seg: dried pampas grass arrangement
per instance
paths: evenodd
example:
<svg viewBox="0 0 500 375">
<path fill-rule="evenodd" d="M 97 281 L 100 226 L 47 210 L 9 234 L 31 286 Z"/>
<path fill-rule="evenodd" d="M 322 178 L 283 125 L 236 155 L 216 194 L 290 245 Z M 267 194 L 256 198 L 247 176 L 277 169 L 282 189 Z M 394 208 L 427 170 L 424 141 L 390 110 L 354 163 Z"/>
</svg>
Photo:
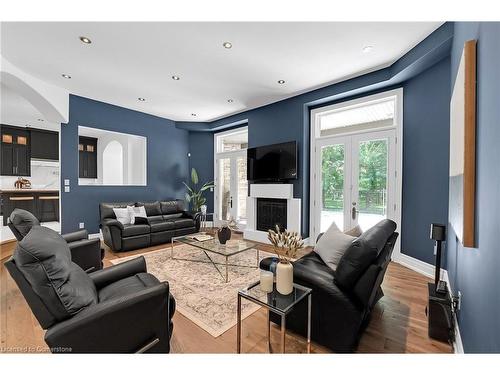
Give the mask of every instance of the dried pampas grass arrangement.
<svg viewBox="0 0 500 375">
<path fill-rule="evenodd" d="M 268 238 L 274 247 L 277 254 L 281 262 L 285 263 L 289 263 L 293 259 L 294 259 L 299 249 L 303 248 L 304 243 L 300 235 L 296 232 L 290 232 L 287 230 L 281 231 L 278 225 L 276 225 L 276 230 L 268 230 Z"/>
</svg>

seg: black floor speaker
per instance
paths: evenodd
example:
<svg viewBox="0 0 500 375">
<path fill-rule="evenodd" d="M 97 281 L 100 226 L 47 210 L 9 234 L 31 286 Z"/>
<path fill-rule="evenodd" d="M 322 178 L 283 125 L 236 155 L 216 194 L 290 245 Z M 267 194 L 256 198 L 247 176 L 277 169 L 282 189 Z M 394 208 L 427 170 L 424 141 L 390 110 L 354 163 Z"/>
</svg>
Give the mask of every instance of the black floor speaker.
<svg viewBox="0 0 500 375">
<path fill-rule="evenodd" d="M 452 301 L 447 290 L 445 293 L 436 293 L 435 283 L 428 283 L 429 298 L 427 311 L 428 321 L 428 333 L 429 337 L 440 341 L 452 343 L 454 340 L 454 323 L 452 305 Z"/>
</svg>

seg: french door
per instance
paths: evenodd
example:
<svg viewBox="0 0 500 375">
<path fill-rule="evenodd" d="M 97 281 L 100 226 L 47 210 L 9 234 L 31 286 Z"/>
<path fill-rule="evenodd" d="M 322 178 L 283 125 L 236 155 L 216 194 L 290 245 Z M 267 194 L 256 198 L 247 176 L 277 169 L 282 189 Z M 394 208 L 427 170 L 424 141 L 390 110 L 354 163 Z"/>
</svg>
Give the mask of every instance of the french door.
<svg viewBox="0 0 500 375">
<path fill-rule="evenodd" d="M 215 219 L 216 225 L 220 225 L 221 223 L 230 221 L 231 219 L 235 220 L 239 228 L 243 230 L 246 225 L 246 198 L 248 194 L 247 169 L 247 157 L 246 150 L 225 152 L 221 155 L 216 155 L 215 192 Z"/>
<path fill-rule="evenodd" d="M 396 207 L 395 202 L 396 163 L 395 130 L 391 129 L 344 136 L 337 136 L 321 138 L 317 140 L 314 152 L 315 156 L 315 200 L 313 204 L 314 223 L 313 234 L 316 235 L 327 230 L 333 222 L 343 231 L 348 230 L 358 225 L 365 231 L 384 218 L 394 219 Z"/>
</svg>

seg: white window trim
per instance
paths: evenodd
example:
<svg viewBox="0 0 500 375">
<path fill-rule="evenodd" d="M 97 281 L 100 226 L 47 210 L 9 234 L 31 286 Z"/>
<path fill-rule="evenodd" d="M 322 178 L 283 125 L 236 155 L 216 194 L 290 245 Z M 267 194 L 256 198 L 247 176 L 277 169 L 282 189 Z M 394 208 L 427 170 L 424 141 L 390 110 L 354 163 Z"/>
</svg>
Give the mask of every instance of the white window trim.
<svg viewBox="0 0 500 375">
<path fill-rule="evenodd" d="M 394 200 L 396 205 L 394 216 L 398 227 L 397 230 L 401 235 L 401 217 L 402 197 L 403 145 L 403 87 L 379 93 L 327 106 L 316 108 L 310 111 L 310 184 L 309 188 L 310 196 L 309 220 L 310 236 L 310 244 L 315 245 L 318 230 L 315 230 L 314 215 L 316 196 L 314 186 L 316 179 L 315 161 L 316 157 L 315 153 L 318 140 L 320 140 L 336 137 L 343 135 L 350 135 L 366 133 L 376 130 L 395 129 L 396 135 L 396 154 L 395 171 L 396 175 L 395 190 L 395 196 Z M 319 137 L 320 131 L 320 126 L 319 115 L 328 112 L 335 111 L 342 108 L 359 106 L 367 102 L 381 100 L 389 97 L 395 97 L 395 111 L 394 126 L 380 128 L 355 131 L 351 131 L 346 126 L 346 131 L 332 136 Z M 392 258 L 396 260 L 400 258 L 401 250 L 400 242 L 401 236 L 399 236 L 394 249 Z"/>
<path fill-rule="evenodd" d="M 221 222 L 218 216 L 218 208 L 219 200 L 217 192 L 218 192 L 218 178 L 217 163 L 218 159 L 222 159 L 227 158 L 233 156 L 241 156 L 246 155 L 248 149 L 236 150 L 232 151 L 218 152 L 218 137 L 234 134 L 246 132 L 248 133 L 248 126 L 246 126 L 221 132 L 214 133 L 214 165 L 213 163 L 214 179 L 213 200 L 214 204 L 213 211 L 213 219 L 215 225 L 219 225 Z"/>
</svg>

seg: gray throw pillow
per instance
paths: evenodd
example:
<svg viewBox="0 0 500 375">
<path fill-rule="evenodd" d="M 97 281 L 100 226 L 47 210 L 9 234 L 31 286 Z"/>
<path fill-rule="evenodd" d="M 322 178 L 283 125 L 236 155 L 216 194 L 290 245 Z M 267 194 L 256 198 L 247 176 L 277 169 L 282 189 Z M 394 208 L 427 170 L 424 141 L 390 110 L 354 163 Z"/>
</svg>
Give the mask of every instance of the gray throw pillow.
<svg viewBox="0 0 500 375">
<path fill-rule="evenodd" d="M 356 225 L 356 226 L 350 229 L 351 230 L 344 231 L 344 233 L 352 236 L 357 237 L 361 236 L 363 232 L 360 226 L 358 225 Z"/>
<path fill-rule="evenodd" d="M 355 238 L 355 237 L 344 233 L 337 227 L 335 223 L 333 223 L 321 237 L 318 241 L 314 249 L 314 250 L 328 267 L 335 271 L 340 260 Z"/>
<path fill-rule="evenodd" d="M 71 254 L 67 242 L 56 232 L 48 228 L 40 226 L 34 226 L 23 240 L 19 242 L 13 256 L 16 265 L 29 283 L 34 291 L 57 320 L 65 320 L 88 306 L 97 303 L 97 294 L 95 286 L 90 277 L 77 265 L 71 261 Z"/>
</svg>

